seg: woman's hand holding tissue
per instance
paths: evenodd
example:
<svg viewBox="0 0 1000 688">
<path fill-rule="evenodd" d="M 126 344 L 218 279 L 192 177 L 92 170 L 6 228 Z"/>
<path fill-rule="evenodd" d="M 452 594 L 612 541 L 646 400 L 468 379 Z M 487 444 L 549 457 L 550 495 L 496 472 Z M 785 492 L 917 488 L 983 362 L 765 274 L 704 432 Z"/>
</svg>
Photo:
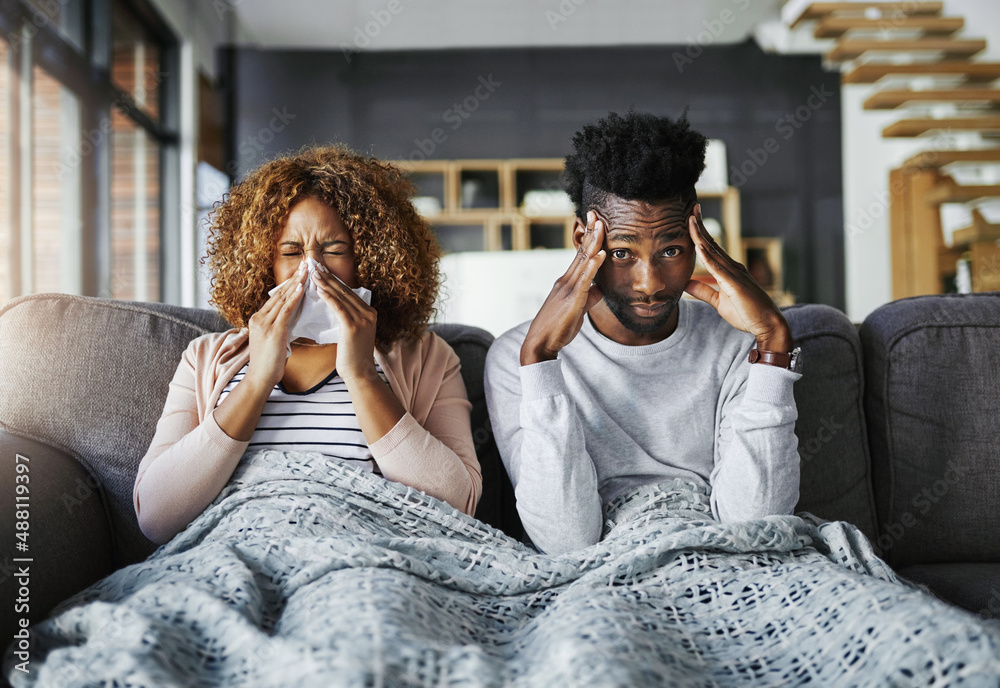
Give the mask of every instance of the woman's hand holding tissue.
<svg viewBox="0 0 1000 688">
<path fill-rule="evenodd" d="M 322 300 L 335 312 L 340 323 L 341 332 L 337 347 L 336 371 L 349 387 L 354 380 L 369 379 L 379 380 L 374 361 L 374 352 L 376 332 L 377 311 L 369 305 L 342 281 L 329 272 L 313 271 L 311 277 Z"/>
<path fill-rule="evenodd" d="M 255 381 L 269 392 L 283 377 L 286 360 L 286 344 L 289 327 L 304 293 L 304 286 L 307 276 L 305 269 L 300 269 L 295 275 L 272 294 L 268 300 L 249 320 L 249 341 L 250 359 L 246 379 Z"/>
<path fill-rule="evenodd" d="M 249 440 L 257 426 L 263 408 L 272 389 L 282 379 L 285 370 L 288 328 L 304 293 L 305 271 L 300 271 L 273 293 L 265 304 L 249 319 L 249 365 L 244 379 L 234 388 L 232 392 L 214 411 L 214 417 L 219 426 L 228 436 L 241 441 Z"/>
</svg>

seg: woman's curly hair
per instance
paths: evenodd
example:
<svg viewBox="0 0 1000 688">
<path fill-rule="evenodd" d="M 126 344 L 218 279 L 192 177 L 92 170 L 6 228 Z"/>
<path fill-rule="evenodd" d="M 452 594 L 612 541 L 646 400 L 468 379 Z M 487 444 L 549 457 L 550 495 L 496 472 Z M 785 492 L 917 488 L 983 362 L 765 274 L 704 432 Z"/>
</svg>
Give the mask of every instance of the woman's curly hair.
<svg viewBox="0 0 1000 688">
<path fill-rule="evenodd" d="M 400 338 L 421 334 L 431 316 L 440 283 L 438 263 L 440 250 L 428 223 L 419 216 L 409 199 L 415 189 L 400 169 L 379 160 L 359 155 L 341 145 L 305 148 L 297 154 L 277 158 L 258 167 L 216 204 L 210 217 L 207 257 L 213 276 L 211 282 L 211 302 L 234 327 L 246 327 L 251 316 L 268 300 L 268 291 L 275 286 L 272 268 L 276 244 L 292 206 L 306 198 L 314 198 L 334 208 L 352 236 L 358 282 L 373 293 L 371 304 L 377 311 L 376 342 L 384 350 Z"/>
</svg>

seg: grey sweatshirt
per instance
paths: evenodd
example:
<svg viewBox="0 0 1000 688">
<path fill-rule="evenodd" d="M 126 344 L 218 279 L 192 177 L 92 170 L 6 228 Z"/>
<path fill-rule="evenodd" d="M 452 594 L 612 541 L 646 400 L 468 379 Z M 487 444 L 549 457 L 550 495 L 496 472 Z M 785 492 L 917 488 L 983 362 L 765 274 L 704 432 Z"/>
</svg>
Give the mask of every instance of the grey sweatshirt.
<svg viewBox="0 0 1000 688">
<path fill-rule="evenodd" d="M 635 486 L 679 478 L 710 485 L 713 516 L 724 523 L 792 512 L 798 500 L 799 462 L 794 426 L 797 416 L 792 387 L 801 374 L 746 360 L 754 338 L 729 326 L 707 303 L 682 298 L 676 331 L 662 342 L 643 346 L 620 345 L 598 333 L 586 316 L 580 334 L 553 360 L 520 367 L 520 348 L 530 323 L 525 323 L 498 337 L 487 355 L 485 374 L 486 398 L 497 444 L 514 488 L 518 511 L 528 536 L 539 550 L 549 553 L 569 551 L 598 543 L 602 530 L 602 505 Z"/>
</svg>

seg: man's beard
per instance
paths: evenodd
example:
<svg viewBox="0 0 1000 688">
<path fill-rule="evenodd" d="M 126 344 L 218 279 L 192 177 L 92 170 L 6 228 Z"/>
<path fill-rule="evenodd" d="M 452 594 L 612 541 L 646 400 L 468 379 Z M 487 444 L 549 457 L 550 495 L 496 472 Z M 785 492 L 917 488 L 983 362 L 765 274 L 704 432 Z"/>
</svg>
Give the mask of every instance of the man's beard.
<svg viewBox="0 0 1000 688">
<path fill-rule="evenodd" d="M 602 289 L 605 303 L 610 311 L 625 328 L 634 333 L 642 335 L 653 333 L 664 327 L 674 311 L 682 294 L 670 295 L 656 300 L 657 303 L 662 302 L 666 304 L 658 315 L 648 318 L 639 318 L 629 304 L 642 303 L 638 300 L 629 298 L 616 292 Z"/>
</svg>

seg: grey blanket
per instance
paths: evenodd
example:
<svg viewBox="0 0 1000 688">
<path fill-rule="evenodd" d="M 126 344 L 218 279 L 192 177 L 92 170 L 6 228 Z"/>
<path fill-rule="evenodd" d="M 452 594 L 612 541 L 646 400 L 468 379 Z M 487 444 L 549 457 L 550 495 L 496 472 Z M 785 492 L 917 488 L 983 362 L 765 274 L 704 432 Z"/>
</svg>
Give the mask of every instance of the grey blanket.
<svg viewBox="0 0 1000 688">
<path fill-rule="evenodd" d="M 1000 685 L 1000 626 L 952 607 L 897 579 L 853 526 L 785 516 L 723 526 L 711 519 L 706 489 L 680 481 L 639 488 L 607 506 L 604 540 L 588 549 L 557 556 L 543 555 L 433 498 L 318 455 L 262 452 L 245 455 L 228 486 L 198 519 L 144 562 L 122 569 L 70 599 L 35 629 L 29 673 L 17 670 L 9 653 L 4 670 L 15 686 L 476 686 L 703 686 Z"/>
</svg>

